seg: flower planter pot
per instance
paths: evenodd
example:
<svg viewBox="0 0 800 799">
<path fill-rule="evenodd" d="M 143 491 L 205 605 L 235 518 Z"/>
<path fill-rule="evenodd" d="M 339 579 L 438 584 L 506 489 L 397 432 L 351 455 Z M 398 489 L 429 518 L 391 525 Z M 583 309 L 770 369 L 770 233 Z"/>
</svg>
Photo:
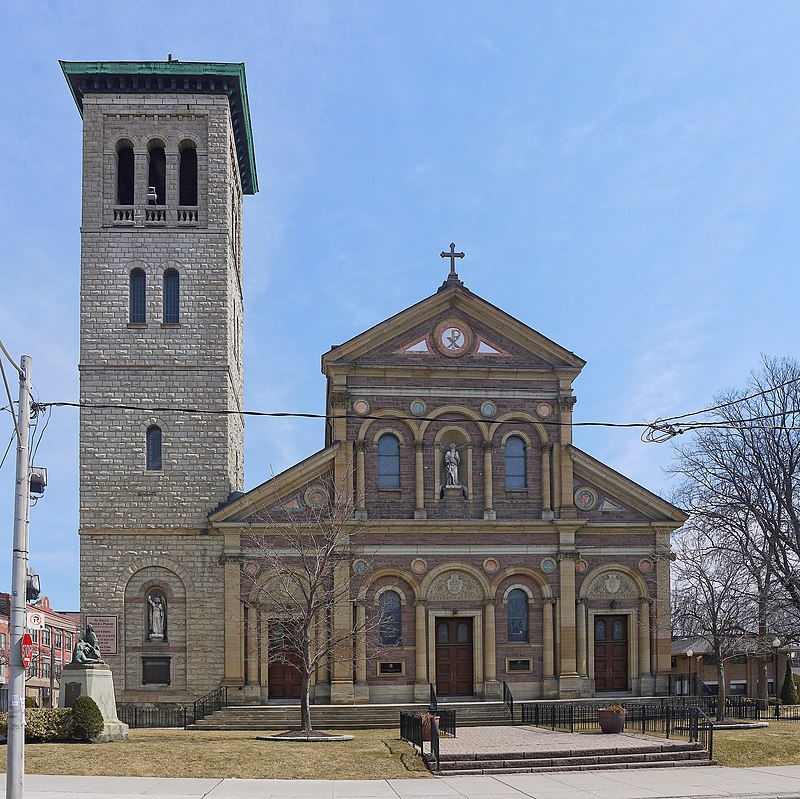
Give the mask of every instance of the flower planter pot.
<svg viewBox="0 0 800 799">
<path fill-rule="evenodd" d="M 440 720 L 440 716 L 434 716 L 430 713 L 421 713 L 422 723 L 422 739 L 427 742 L 431 741 L 431 719 L 435 718 L 438 731 Z"/>
<path fill-rule="evenodd" d="M 618 734 L 622 732 L 624 728 L 626 718 L 626 714 L 612 710 L 602 709 L 598 709 L 597 714 L 599 723 L 602 733 L 607 734 Z"/>
</svg>

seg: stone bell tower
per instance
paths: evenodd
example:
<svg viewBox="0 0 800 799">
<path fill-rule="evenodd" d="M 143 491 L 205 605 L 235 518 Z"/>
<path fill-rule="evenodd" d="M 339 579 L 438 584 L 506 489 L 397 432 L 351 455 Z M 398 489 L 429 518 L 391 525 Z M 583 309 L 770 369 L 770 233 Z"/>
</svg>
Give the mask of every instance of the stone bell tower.
<svg viewBox="0 0 800 799">
<path fill-rule="evenodd" d="M 198 549 L 190 537 L 207 532 L 207 513 L 243 487 L 243 392 L 242 197 L 258 190 L 244 64 L 169 62 L 60 62 L 83 121 L 80 348 L 80 459 L 81 606 L 84 613 L 118 612 L 108 606 L 114 590 L 127 592 L 118 573 L 109 575 L 109 556 L 117 569 L 131 556 L 130 575 L 157 555 L 172 564 L 190 564 L 186 554 Z M 170 621 L 177 622 L 177 591 L 163 573 L 163 596 L 174 595 Z M 130 664 L 131 682 L 141 685 L 139 662 Z M 180 578 L 185 596 L 194 580 L 188 573 Z M 183 687 L 192 692 L 192 676 L 184 674 Z M 171 688 L 180 684 L 173 661 Z M 137 647 L 149 636 L 137 636 Z M 178 632 L 172 627 L 171 646 Z"/>
</svg>

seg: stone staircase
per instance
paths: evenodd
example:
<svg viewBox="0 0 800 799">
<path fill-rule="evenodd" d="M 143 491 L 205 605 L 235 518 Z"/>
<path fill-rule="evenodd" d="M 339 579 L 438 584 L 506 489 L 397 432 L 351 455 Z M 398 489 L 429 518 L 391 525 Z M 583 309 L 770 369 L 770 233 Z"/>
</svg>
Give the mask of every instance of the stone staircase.
<svg viewBox="0 0 800 799">
<path fill-rule="evenodd" d="M 399 712 L 427 712 L 428 705 L 414 704 L 326 705 L 311 705 L 311 713 L 314 727 L 321 730 L 344 729 L 388 729 L 399 728 Z M 299 726 L 300 705 L 290 705 L 242 706 L 227 706 L 187 727 L 193 730 L 284 730 Z M 501 702 L 444 702 L 439 700 L 439 709 L 456 709 L 457 727 L 498 726 L 511 724 L 511 718 L 506 705 Z"/>
<path fill-rule="evenodd" d="M 579 754 L 572 750 L 560 750 L 525 753 L 441 754 L 439 770 L 435 772 L 435 762 L 429 754 L 423 756 L 429 768 L 438 776 L 473 775 L 488 775 L 643 768 L 700 766 L 715 765 L 715 761 L 710 759 L 707 751 L 698 743 L 672 742 L 668 744 L 656 743 L 620 749 L 601 748 L 580 750 Z"/>
</svg>

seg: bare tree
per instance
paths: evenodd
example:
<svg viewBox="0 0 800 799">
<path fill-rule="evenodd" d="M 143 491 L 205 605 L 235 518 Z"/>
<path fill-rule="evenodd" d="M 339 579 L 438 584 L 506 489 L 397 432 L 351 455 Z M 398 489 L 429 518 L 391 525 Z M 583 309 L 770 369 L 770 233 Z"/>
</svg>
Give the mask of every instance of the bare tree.
<svg viewBox="0 0 800 799">
<path fill-rule="evenodd" d="M 354 640 L 371 643 L 382 622 L 379 614 L 368 614 L 365 607 L 358 612 L 354 606 L 361 597 L 355 595 L 350 574 L 355 551 L 359 548 L 368 525 L 355 519 L 352 492 L 337 490 L 329 483 L 327 495 L 304 507 L 289 508 L 279 503 L 277 512 L 261 511 L 259 524 L 253 524 L 243 538 L 243 573 L 250 586 L 250 601 L 268 616 L 271 629 L 267 651 L 268 664 L 283 663 L 297 669 L 300 675 L 300 726 L 303 733 L 311 731 L 310 692 L 312 677 L 320 667 L 343 662 L 352 671 L 354 660 Z M 373 644 L 369 651 L 373 657 L 379 652 Z"/>
<path fill-rule="evenodd" d="M 777 634 L 783 642 L 796 640 L 800 611 L 800 491 L 800 365 L 794 359 L 763 359 L 761 369 L 753 373 L 743 389 L 728 391 L 716 396 L 708 427 L 697 432 L 691 443 L 676 447 L 678 456 L 672 471 L 684 477 L 677 499 L 691 514 L 693 522 L 712 535 L 717 548 L 746 575 L 758 609 L 751 633 L 757 636 L 759 653 L 758 698 L 767 699 L 767 665 L 770 659 L 770 642 Z"/>
</svg>

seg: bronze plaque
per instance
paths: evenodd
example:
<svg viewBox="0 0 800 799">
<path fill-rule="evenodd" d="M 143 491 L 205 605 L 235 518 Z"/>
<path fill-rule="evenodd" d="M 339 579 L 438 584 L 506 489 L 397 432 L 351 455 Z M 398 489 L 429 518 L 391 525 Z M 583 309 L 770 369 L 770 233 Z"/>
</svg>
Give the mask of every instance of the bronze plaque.
<svg viewBox="0 0 800 799">
<path fill-rule="evenodd" d="M 65 707 L 72 707 L 75 701 L 81 694 L 81 683 L 73 682 L 67 682 L 65 686 Z"/>
</svg>

